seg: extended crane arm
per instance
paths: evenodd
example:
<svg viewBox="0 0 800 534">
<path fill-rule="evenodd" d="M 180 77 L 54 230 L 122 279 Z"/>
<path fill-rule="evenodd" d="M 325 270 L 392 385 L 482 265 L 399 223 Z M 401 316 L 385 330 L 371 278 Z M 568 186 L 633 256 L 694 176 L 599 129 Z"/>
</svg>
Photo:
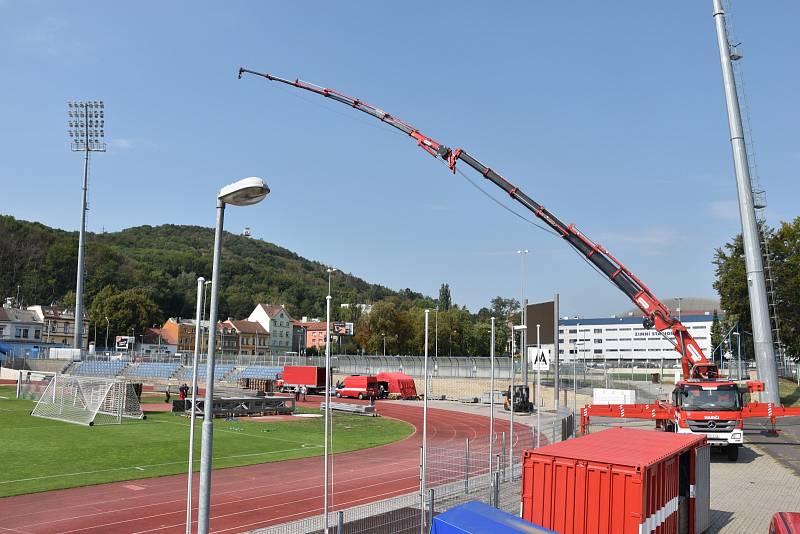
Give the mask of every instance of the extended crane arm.
<svg viewBox="0 0 800 534">
<path fill-rule="evenodd" d="M 388 124 L 414 138 L 422 149 L 432 156 L 444 160 L 455 173 L 456 163 L 460 160 L 500 188 L 544 222 L 590 262 L 630 299 L 644 313 L 644 327 L 654 328 L 660 332 L 670 330 L 675 337 L 674 347 L 682 355 L 683 378 L 716 377 L 716 366 L 707 359 L 697 343 L 681 322 L 670 316 L 668 309 L 655 296 L 648 287 L 608 251 L 582 234 L 573 224 L 566 225 L 553 214 L 499 174 L 460 148 L 452 149 L 423 134 L 412 125 L 362 101 L 329 89 L 314 85 L 297 79 L 291 80 L 247 69 L 239 68 L 239 79 L 244 74 L 251 74 L 318 94 L 354 108 Z"/>
</svg>

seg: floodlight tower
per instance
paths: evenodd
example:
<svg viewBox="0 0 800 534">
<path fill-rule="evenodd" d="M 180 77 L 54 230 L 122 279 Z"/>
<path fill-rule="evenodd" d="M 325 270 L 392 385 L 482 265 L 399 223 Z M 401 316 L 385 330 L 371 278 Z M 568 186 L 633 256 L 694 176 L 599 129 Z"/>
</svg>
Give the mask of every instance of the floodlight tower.
<svg viewBox="0 0 800 534">
<path fill-rule="evenodd" d="M 89 156 L 90 152 L 106 152 L 106 146 L 104 139 L 104 101 L 68 101 L 68 132 L 71 150 L 77 152 L 84 152 L 84 166 L 81 215 L 80 223 L 75 310 L 75 326 L 73 348 L 82 349 L 83 321 L 83 306 L 85 239 L 85 226 L 87 207 Z"/>
</svg>

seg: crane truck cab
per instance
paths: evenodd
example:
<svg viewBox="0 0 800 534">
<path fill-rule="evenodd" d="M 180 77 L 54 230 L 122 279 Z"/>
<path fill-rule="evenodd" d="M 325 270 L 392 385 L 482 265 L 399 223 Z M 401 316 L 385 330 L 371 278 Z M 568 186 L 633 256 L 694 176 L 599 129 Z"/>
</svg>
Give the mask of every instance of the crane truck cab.
<svg viewBox="0 0 800 534">
<path fill-rule="evenodd" d="M 742 416 L 743 396 L 736 383 L 731 381 L 686 381 L 677 383 L 672 393 L 672 404 L 677 408 L 674 421 L 667 423 L 666 429 L 682 433 L 701 433 L 706 435 L 709 444 L 716 447 L 725 447 L 729 459 L 735 461 L 738 457 L 739 448 L 743 445 L 743 420 Z"/>
</svg>

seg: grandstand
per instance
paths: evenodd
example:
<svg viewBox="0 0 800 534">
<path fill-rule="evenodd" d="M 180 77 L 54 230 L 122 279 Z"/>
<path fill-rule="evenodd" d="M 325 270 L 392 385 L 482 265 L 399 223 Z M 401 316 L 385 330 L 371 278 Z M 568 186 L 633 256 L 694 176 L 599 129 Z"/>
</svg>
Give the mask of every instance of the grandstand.
<svg viewBox="0 0 800 534">
<path fill-rule="evenodd" d="M 182 366 L 178 363 L 141 362 L 143 363 L 133 364 L 125 370 L 125 375 L 130 378 L 170 379 Z M 191 378 L 191 369 L 189 375 Z"/>
<path fill-rule="evenodd" d="M 283 366 L 250 366 L 246 368 L 233 373 L 229 376 L 225 378 L 230 381 L 234 381 L 240 378 L 255 378 L 273 380 L 277 379 L 277 375 L 283 372 Z"/>
<path fill-rule="evenodd" d="M 229 379 L 225 376 L 236 368 L 231 364 L 217 364 L 214 371 L 215 381 L 224 380 Z M 192 379 L 192 366 L 185 366 L 182 372 L 178 372 L 175 377 L 180 381 L 187 381 Z M 207 368 L 205 363 L 198 365 L 197 374 L 197 381 L 205 381 L 207 374 Z"/>
<path fill-rule="evenodd" d="M 67 371 L 69 374 L 85 376 L 112 377 L 121 374 L 124 368 L 129 365 L 129 362 L 121 361 L 85 361 L 77 363 Z"/>
</svg>

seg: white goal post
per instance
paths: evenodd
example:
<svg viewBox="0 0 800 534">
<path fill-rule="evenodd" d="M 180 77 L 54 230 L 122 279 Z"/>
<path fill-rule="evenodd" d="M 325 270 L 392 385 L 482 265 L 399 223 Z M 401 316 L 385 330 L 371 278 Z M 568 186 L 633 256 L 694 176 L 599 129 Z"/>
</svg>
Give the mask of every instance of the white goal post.
<svg viewBox="0 0 800 534">
<path fill-rule="evenodd" d="M 37 401 L 38 401 L 56 373 L 50 372 L 45 372 L 26 370 L 20 370 L 16 388 L 16 398 Z"/>
<path fill-rule="evenodd" d="M 111 378 L 82 377 L 69 375 L 57 374 L 52 377 L 30 415 L 85 425 L 120 424 L 124 418 L 144 419 L 144 415 L 142 411 L 132 383 Z"/>
</svg>

